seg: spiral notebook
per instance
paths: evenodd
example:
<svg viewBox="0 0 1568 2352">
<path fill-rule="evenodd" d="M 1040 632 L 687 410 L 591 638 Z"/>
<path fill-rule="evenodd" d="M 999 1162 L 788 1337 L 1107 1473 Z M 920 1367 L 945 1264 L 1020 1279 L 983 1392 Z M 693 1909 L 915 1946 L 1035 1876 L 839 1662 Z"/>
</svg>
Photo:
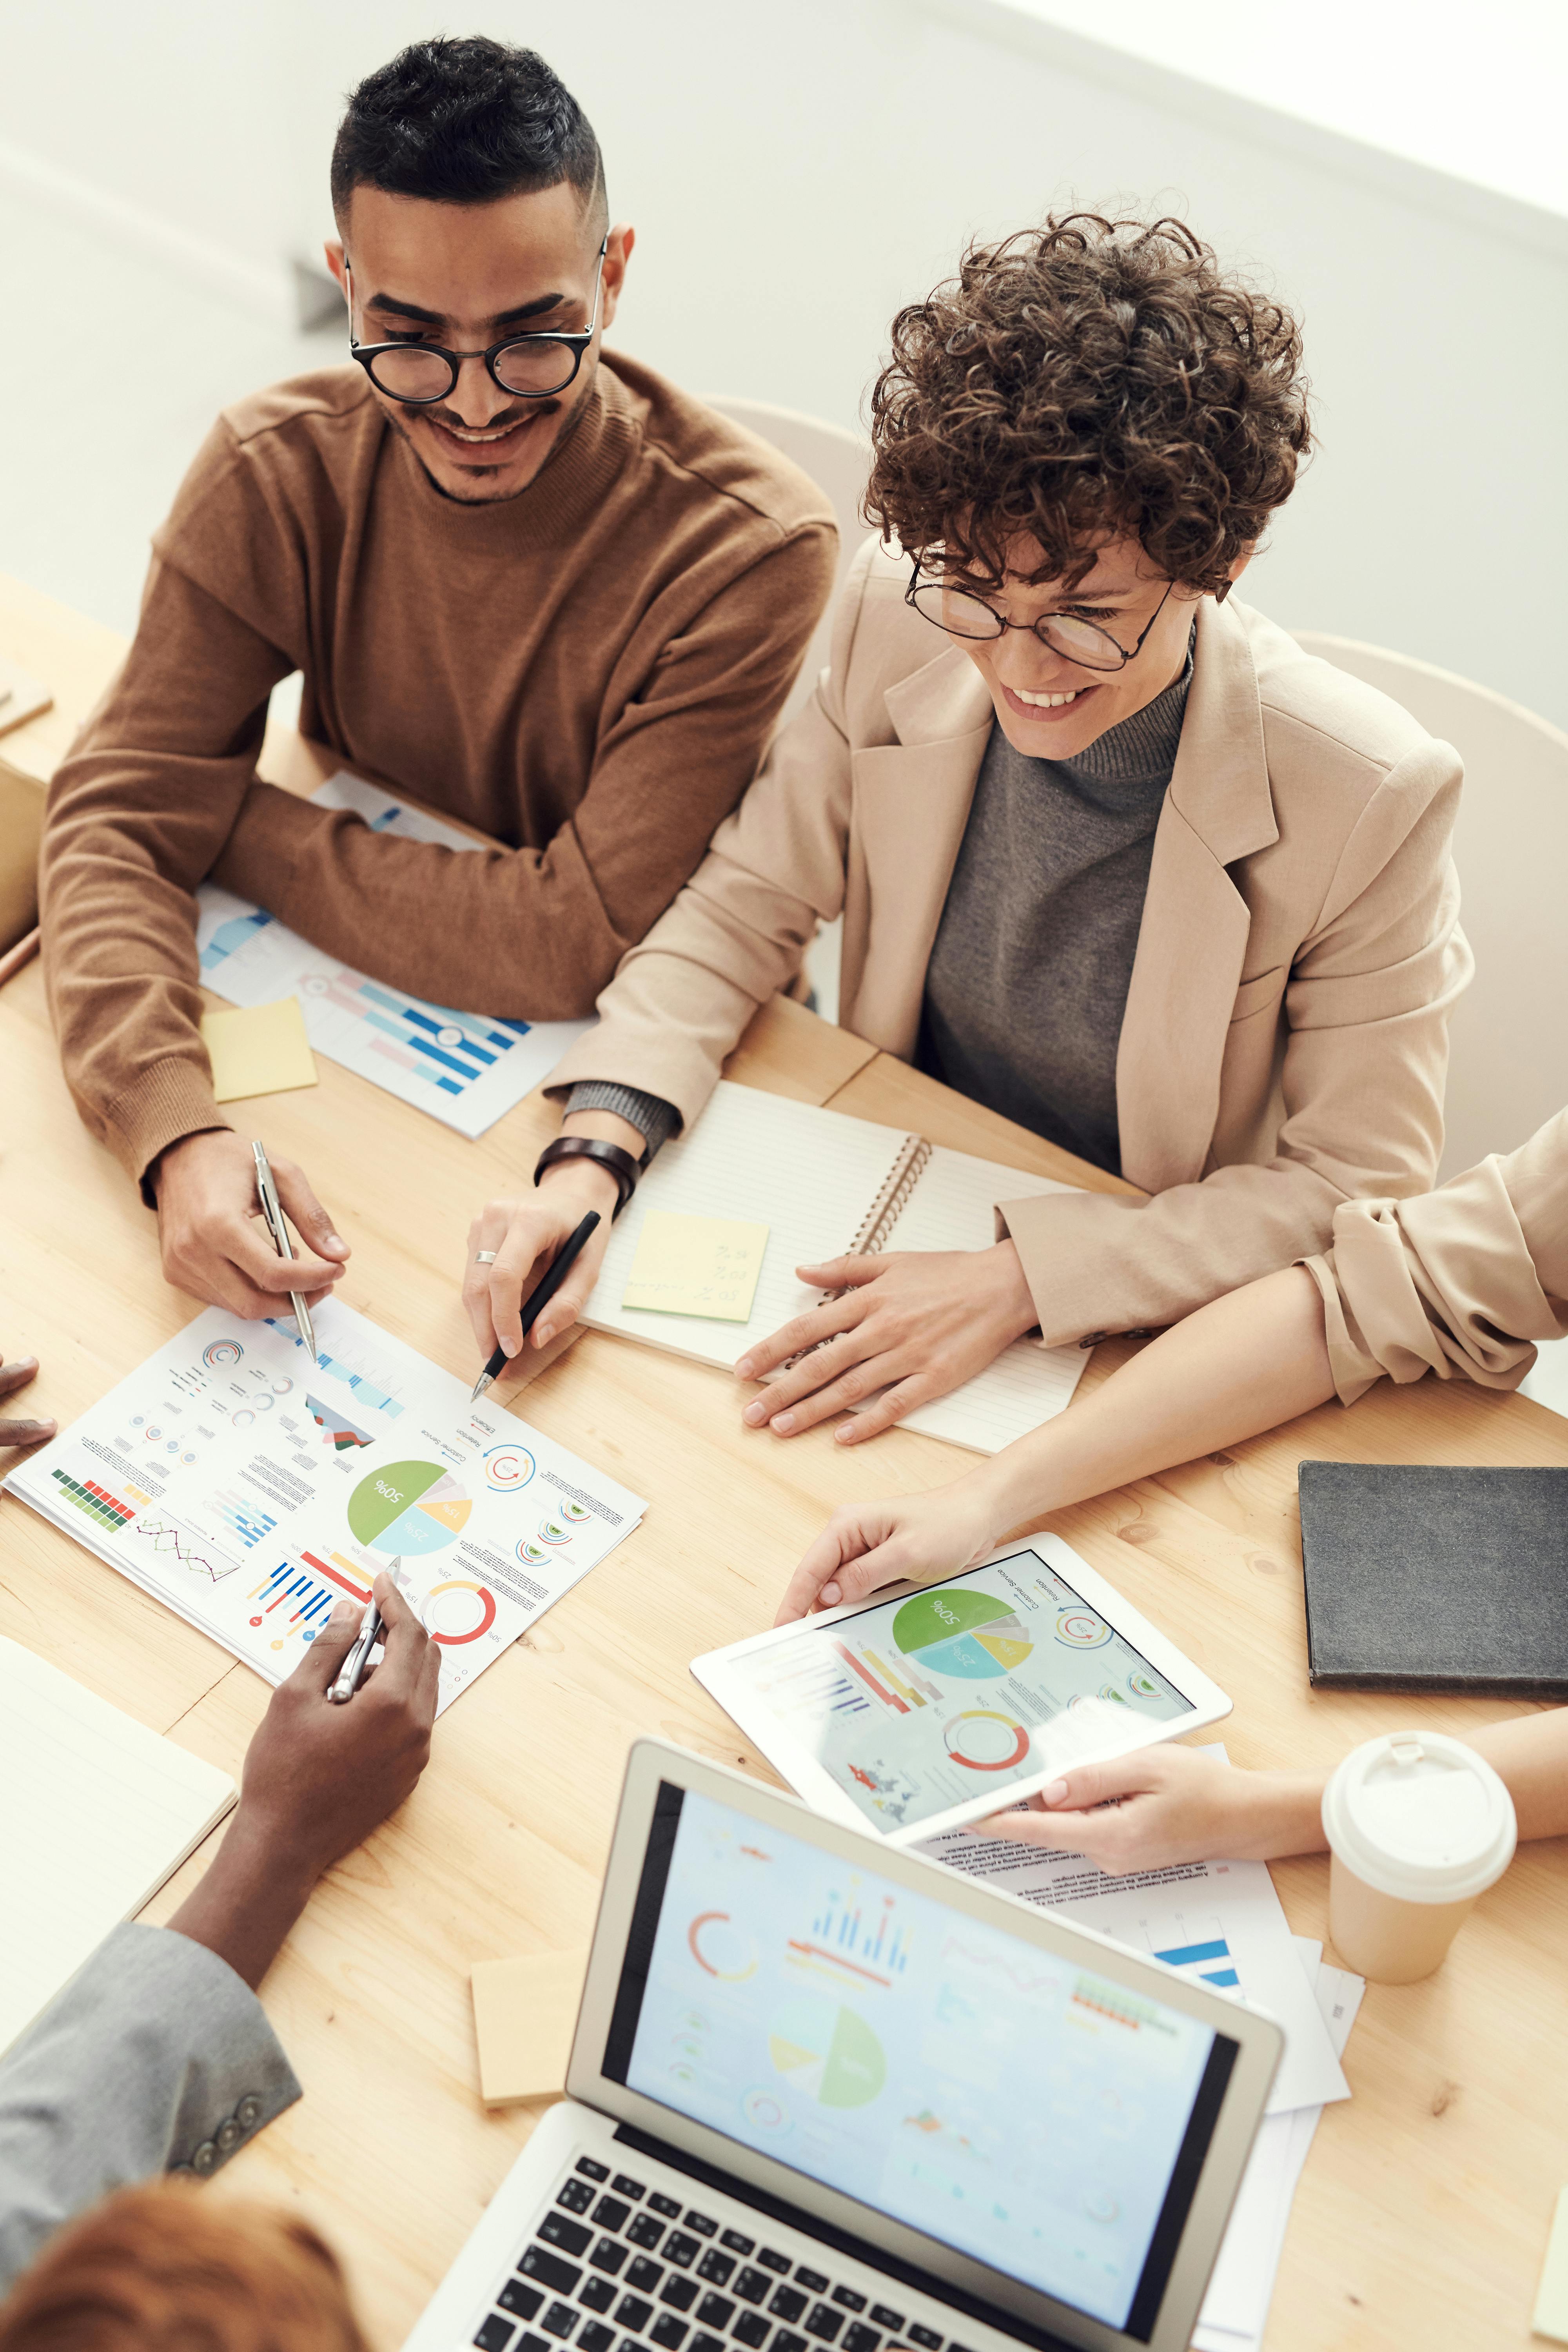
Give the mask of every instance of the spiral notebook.
<svg viewBox="0 0 1568 2352">
<path fill-rule="evenodd" d="M 616 1228 L 584 1320 L 590 1327 L 633 1338 L 687 1358 L 728 1369 L 747 1347 L 817 1302 L 822 1294 L 795 1279 L 795 1266 L 853 1252 L 975 1250 L 995 1242 L 994 1203 L 1071 1188 L 934 1144 L 918 1136 L 721 1080 L 698 1122 L 659 1153 Z M 645 1218 L 653 1212 L 765 1223 L 770 1233 L 747 1324 L 627 1308 L 622 1303 Z M 990 1454 L 1066 1408 L 1089 1358 L 1080 1348 L 1051 1349 L 1027 1338 L 1013 1344 L 983 1372 L 949 1395 L 906 1416 L 903 1427 Z"/>
</svg>

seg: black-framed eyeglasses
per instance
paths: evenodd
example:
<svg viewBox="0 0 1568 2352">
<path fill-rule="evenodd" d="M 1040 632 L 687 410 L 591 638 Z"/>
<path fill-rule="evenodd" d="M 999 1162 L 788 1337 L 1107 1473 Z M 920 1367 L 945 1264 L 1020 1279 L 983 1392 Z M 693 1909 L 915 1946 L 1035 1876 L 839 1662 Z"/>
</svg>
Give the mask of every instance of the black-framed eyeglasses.
<svg viewBox="0 0 1568 2352">
<path fill-rule="evenodd" d="M 1068 614 L 1047 614 L 1032 622 L 1015 622 L 968 591 L 950 584 L 939 575 L 922 574 L 921 559 L 917 556 L 904 601 L 924 618 L 951 635 L 970 640 L 997 639 L 1012 629 L 1028 630 L 1044 645 L 1080 667 L 1104 672 L 1123 669 L 1141 650 L 1175 583 L 1169 580 L 1156 610 L 1131 649 L 1123 647 L 1100 625 Z"/>
<path fill-rule="evenodd" d="M 604 265 L 607 247 L 607 236 L 599 249 L 593 304 L 587 329 L 578 331 L 548 331 L 508 336 L 484 351 L 460 352 L 427 343 L 395 341 L 366 345 L 353 339 L 352 271 L 345 263 L 351 301 L 351 352 L 380 391 L 405 404 L 429 404 L 449 397 L 458 382 L 463 362 L 480 358 L 496 385 L 510 395 L 541 399 L 565 390 L 574 379 L 595 334 Z"/>
</svg>

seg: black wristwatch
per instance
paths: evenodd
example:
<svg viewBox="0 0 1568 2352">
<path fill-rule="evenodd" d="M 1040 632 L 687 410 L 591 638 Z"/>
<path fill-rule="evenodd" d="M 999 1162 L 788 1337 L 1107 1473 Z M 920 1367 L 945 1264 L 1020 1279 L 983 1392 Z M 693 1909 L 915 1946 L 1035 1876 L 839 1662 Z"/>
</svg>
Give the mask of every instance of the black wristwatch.
<svg viewBox="0 0 1568 2352">
<path fill-rule="evenodd" d="M 551 1142 L 541 1154 L 534 1171 L 534 1183 L 537 1187 L 544 1171 L 552 1166 L 572 1159 L 588 1159 L 605 1166 L 616 1179 L 619 1196 L 612 1219 L 617 1218 L 637 1188 L 642 1164 L 620 1145 L 595 1138 L 562 1135 Z"/>
</svg>

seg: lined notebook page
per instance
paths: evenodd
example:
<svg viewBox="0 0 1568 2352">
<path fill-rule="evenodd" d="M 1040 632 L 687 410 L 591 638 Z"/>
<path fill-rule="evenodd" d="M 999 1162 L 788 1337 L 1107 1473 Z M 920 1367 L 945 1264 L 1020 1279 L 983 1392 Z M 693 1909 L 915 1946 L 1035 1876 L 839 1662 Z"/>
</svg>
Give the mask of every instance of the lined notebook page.
<svg viewBox="0 0 1568 2352">
<path fill-rule="evenodd" d="M 660 1152 L 614 1232 L 584 1320 L 590 1327 L 630 1336 L 696 1360 L 729 1368 L 755 1341 L 817 1302 L 818 1291 L 795 1280 L 795 1265 L 839 1255 L 847 1250 L 905 1141 L 905 1133 L 721 1080 L 699 1121 Z M 681 1214 L 764 1222 L 770 1232 L 749 1319 L 745 1325 L 626 1308 L 621 1305 L 645 1218 L 655 1208 Z"/>
<path fill-rule="evenodd" d="M 754 1341 L 817 1302 L 818 1292 L 795 1280 L 794 1266 L 846 1252 L 906 1140 L 905 1131 L 721 1081 L 699 1122 L 658 1155 L 614 1233 L 584 1321 L 591 1327 L 635 1338 L 700 1361 L 728 1368 Z M 750 1319 L 745 1326 L 629 1309 L 621 1305 L 645 1215 L 651 1210 L 764 1222 L 771 1229 Z M 1088 1360 L 1086 1351 L 1021 1340 L 957 1391 L 908 1416 L 907 1427 L 982 1453 L 993 1453 L 1067 1406 Z M 994 1202 L 1069 1187 L 938 1146 L 887 1239 L 891 1249 L 979 1249 L 994 1243 Z"/>
<path fill-rule="evenodd" d="M 1017 1340 L 981 1373 L 947 1396 L 906 1416 L 904 1427 L 991 1454 L 1066 1408 L 1089 1360 L 1089 1352 L 1076 1347 L 1046 1349 L 1035 1339 Z M 912 1195 L 899 1217 L 888 1245 L 896 1250 L 978 1250 L 996 1241 L 995 1202 L 1073 1189 L 1019 1170 L 936 1146 Z"/>
<path fill-rule="evenodd" d="M 111 1928 L 138 1911 L 235 1801 L 236 1788 L 229 1777 L 148 1729 L 10 1640 L 0 1639 L 0 1782 L 5 1796 L 0 1821 L 0 1887 L 6 1930 L 0 1941 L 0 2052 L 9 2046 L 85 1962 Z"/>
</svg>

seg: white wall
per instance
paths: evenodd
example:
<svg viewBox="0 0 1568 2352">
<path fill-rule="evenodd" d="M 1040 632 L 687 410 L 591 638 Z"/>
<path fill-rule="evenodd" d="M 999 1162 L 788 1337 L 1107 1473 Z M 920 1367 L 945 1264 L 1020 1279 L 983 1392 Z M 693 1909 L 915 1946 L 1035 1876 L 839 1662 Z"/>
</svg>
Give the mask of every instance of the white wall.
<svg viewBox="0 0 1568 2352">
<path fill-rule="evenodd" d="M 586 105 L 606 147 L 613 212 L 636 222 L 641 239 L 616 338 L 695 388 L 768 398 L 854 425 L 892 311 L 951 266 L 964 237 L 1014 227 L 1061 202 L 1169 206 L 1305 311 L 1322 449 L 1249 580 L 1249 593 L 1285 623 L 1367 638 L 1463 671 L 1568 724 L 1568 671 L 1558 643 L 1568 496 L 1559 435 L 1568 348 L 1568 226 L 1500 198 L 1477 203 L 1415 166 L 1362 171 L 1349 148 L 1289 137 L 1279 119 L 1237 99 L 1206 113 L 1176 81 L 982 0 L 610 0 L 549 18 L 511 0 L 488 0 L 482 28 L 542 45 Z M 236 261 L 235 299 L 254 299 L 285 252 L 304 250 L 329 227 L 325 161 L 342 89 L 434 22 L 426 0 L 344 0 L 331 12 L 288 0 L 217 12 L 190 0 L 59 0 L 11 26 L 0 125 L 13 178 L 37 163 L 124 199 Z"/>
</svg>

